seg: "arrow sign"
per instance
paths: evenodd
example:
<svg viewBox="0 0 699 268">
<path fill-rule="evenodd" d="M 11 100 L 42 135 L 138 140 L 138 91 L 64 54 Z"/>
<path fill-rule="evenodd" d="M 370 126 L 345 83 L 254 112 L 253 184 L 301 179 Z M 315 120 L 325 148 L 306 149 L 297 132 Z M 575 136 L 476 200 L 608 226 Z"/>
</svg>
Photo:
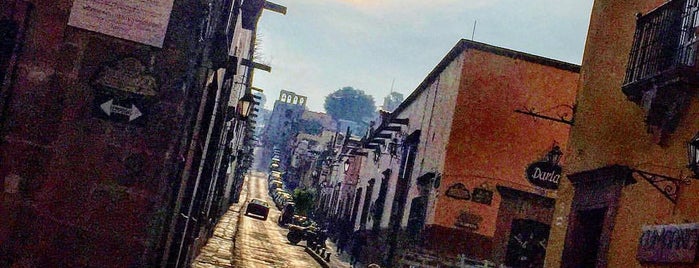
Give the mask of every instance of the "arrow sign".
<svg viewBox="0 0 699 268">
<path fill-rule="evenodd" d="M 130 122 L 138 118 L 143 115 L 141 111 L 133 104 L 131 104 L 131 108 L 120 106 L 113 103 L 113 98 L 106 102 L 101 104 L 100 107 L 109 117 L 112 113 L 116 114 L 120 114 L 128 117 Z"/>
</svg>

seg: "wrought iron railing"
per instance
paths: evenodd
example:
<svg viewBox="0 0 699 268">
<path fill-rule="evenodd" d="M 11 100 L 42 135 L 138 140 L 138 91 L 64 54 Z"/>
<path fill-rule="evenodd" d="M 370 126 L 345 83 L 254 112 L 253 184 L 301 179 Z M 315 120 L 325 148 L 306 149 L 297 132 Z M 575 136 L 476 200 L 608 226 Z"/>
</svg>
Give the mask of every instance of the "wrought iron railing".
<svg viewBox="0 0 699 268">
<path fill-rule="evenodd" d="M 624 84 L 625 85 L 645 80 L 682 66 L 691 67 L 695 65 L 696 51 L 696 45 L 699 40 L 697 10 L 698 0 L 672 0 L 638 18 L 633 45 L 628 62 Z"/>
</svg>

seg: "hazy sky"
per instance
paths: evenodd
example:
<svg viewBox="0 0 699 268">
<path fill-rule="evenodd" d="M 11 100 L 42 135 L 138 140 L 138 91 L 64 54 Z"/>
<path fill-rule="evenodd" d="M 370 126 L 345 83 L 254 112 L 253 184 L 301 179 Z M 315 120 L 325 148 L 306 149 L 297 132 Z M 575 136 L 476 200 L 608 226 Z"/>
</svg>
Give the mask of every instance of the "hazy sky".
<svg viewBox="0 0 699 268">
<path fill-rule="evenodd" d="M 352 86 L 373 96 L 377 106 L 381 105 L 385 96 L 389 94 L 394 79 L 394 90 L 408 96 L 456 43 L 463 38 L 470 39 L 476 22 L 474 40 L 480 42 L 577 64 L 581 61 L 593 0 L 306 0 L 270 0 L 289 8 L 286 15 L 265 11 L 258 24 L 262 57 L 256 60 L 272 65 L 272 73 L 256 70 L 253 85 L 263 89 L 268 99 L 266 107 L 270 109 L 282 89 L 308 96 L 307 106 L 310 110 L 323 112 L 324 97 L 343 86 Z"/>
</svg>

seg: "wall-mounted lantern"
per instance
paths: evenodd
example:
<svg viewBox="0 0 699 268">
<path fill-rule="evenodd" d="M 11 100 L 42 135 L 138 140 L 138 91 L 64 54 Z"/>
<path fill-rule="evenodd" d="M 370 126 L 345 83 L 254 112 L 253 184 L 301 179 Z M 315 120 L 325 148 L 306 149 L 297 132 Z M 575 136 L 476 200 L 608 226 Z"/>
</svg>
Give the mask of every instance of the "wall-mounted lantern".
<svg viewBox="0 0 699 268">
<path fill-rule="evenodd" d="M 348 172 L 350 166 L 350 162 L 348 158 L 344 163 L 344 169 L 345 173 Z"/>
<path fill-rule="evenodd" d="M 252 110 L 254 99 L 253 95 L 249 92 L 246 92 L 244 96 L 238 101 L 238 112 L 241 119 L 246 120 Z"/>
<path fill-rule="evenodd" d="M 699 178 L 699 133 L 697 133 L 688 143 L 688 162 L 689 162 L 687 166 L 694 174 L 694 179 Z"/>
<path fill-rule="evenodd" d="M 374 162 L 378 162 L 380 159 L 381 154 L 381 150 L 379 146 L 378 145 L 374 151 Z"/>
<path fill-rule="evenodd" d="M 394 138 L 390 141 L 392 142 L 389 142 L 388 147 L 389 154 L 392 156 L 396 156 L 399 144 L 398 143 L 398 139 Z"/>
<path fill-rule="evenodd" d="M 559 162 L 563 154 L 559 146 L 558 147 L 557 145 L 553 147 L 552 150 L 547 153 L 546 157 L 546 161 L 554 165 L 558 165 Z"/>
</svg>

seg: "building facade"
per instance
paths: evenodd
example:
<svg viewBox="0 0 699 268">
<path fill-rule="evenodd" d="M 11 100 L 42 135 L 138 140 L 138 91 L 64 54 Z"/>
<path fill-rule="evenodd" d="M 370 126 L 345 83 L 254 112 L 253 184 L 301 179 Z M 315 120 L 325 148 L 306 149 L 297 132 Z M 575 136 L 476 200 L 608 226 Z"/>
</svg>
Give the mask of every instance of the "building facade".
<svg viewBox="0 0 699 268">
<path fill-rule="evenodd" d="M 561 182 L 546 259 L 547 267 L 699 267 L 696 261 L 699 183 L 696 179 L 696 135 L 699 130 L 696 114 L 699 108 L 696 97 L 697 83 L 696 55 L 697 25 L 697 1 L 612 1 L 598 0 L 594 2 L 582 65 L 577 109 L 566 154 L 565 178 Z"/>
<path fill-rule="evenodd" d="M 235 191 L 228 170 L 246 166 L 230 158 L 246 146 L 245 135 L 250 127 L 250 119 L 237 116 L 238 100 L 251 90 L 255 28 L 266 1 L 256 0 L 162 1 L 150 6 L 133 6 L 123 1 L 42 1 L 8 0 L 0 2 L 0 156 L 1 197 L 0 210 L 0 266 L 55 267 L 184 267 L 207 238 L 219 216 L 228 207 L 230 195 Z"/>
<path fill-rule="evenodd" d="M 355 252 L 367 263 L 376 262 L 391 266 L 400 265 L 455 265 L 460 261 L 489 262 L 517 267 L 524 265 L 542 266 L 545 254 L 545 247 L 535 252 L 525 252 L 514 243 L 532 235 L 546 246 L 554 208 L 558 183 L 547 184 L 538 180 L 543 172 L 560 176 L 560 163 L 550 163 L 545 159 L 558 148 L 566 148 L 571 117 L 574 107 L 580 66 L 462 39 L 393 113 L 382 112 L 381 119 L 363 140 L 366 156 L 361 157 L 361 168 L 350 215 L 363 247 Z M 527 178 L 527 169 L 539 171 Z M 534 234 L 523 232 L 536 229 Z"/>
</svg>

